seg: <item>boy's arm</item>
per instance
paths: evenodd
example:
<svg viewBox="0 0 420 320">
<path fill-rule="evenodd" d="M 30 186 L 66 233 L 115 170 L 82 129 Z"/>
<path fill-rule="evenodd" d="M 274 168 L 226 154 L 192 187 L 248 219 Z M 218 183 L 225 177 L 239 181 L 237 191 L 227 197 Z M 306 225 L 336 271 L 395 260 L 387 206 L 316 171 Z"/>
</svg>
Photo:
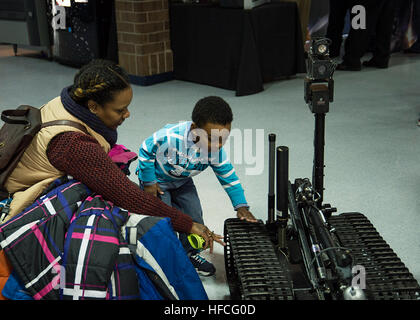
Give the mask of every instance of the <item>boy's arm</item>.
<svg viewBox="0 0 420 320">
<path fill-rule="evenodd" d="M 211 162 L 210 164 L 216 176 L 220 183 L 227 193 L 230 199 L 235 210 L 237 210 L 242 207 L 249 208 L 245 196 L 242 186 L 233 166 L 227 156 L 223 148 L 221 148 L 219 153 L 218 162 Z"/>
<path fill-rule="evenodd" d="M 249 210 L 249 207 L 245 198 L 244 191 L 238 178 L 236 174 L 233 166 L 229 160 L 223 148 L 222 147 L 219 153 L 218 162 L 210 164 L 212 168 L 215 173 L 217 178 L 225 190 L 228 194 L 231 200 L 232 204 L 237 212 L 237 217 L 241 219 L 250 222 L 257 222 L 257 220 L 254 216 Z"/>
<path fill-rule="evenodd" d="M 144 140 L 139 150 L 139 163 L 136 172 L 139 179 L 143 182 L 145 186 L 153 185 L 157 183 L 157 177 L 156 179 L 155 169 L 156 153 L 159 147 L 162 142 L 161 139 L 158 139 L 159 130 L 145 140 Z"/>
</svg>

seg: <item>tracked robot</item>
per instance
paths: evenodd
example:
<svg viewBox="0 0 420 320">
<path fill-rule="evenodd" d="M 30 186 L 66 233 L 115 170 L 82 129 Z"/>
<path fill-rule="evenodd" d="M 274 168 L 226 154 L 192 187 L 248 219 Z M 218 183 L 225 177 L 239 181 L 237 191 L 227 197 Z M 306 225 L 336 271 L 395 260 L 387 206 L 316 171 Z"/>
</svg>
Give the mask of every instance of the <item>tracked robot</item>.
<svg viewBox="0 0 420 320">
<path fill-rule="evenodd" d="M 226 219 L 224 225 L 224 234 L 226 245 L 224 251 L 226 272 L 231 298 L 237 300 L 420 300 L 420 287 L 417 281 L 364 214 L 353 212 L 337 214 L 337 209 L 328 204 L 323 203 L 324 171 L 325 117 L 333 100 L 334 82 L 332 76 L 336 67 L 329 57 L 329 40 L 324 38 L 312 39 L 307 58 L 307 72 L 304 83 L 304 98 L 315 118 L 314 143 L 314 155 L 312 179 L 306 178 L 296 178 L 292 184 L 289 180 L 289 148 L 285 146 L 276 147 L 275 134 L 269 134 L 269 171 L 268 218 L 266 222 L 252 223 L 237 219 Z"/>
</svg>

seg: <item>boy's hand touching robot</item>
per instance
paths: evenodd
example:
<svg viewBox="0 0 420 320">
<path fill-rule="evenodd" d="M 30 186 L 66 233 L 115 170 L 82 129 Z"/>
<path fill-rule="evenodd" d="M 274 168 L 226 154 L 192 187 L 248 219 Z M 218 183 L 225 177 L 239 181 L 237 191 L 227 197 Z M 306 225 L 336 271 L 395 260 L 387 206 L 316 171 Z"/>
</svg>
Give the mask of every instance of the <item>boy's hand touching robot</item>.
<svg viewBox="0 0 420 320">
<path fill-rule="evenodd" d="M 257 222 L 257 220 L 253 215 L 248 209 L 249 208 L 244 207 L 240 207 L 237 211 L 237 217 L 241 219 L 241 220 L 245 220 L 249 222 Z"/>
<path fill-rule="evenodd" d="M 153 195 L 154 196 L 163 195 L 164 193 L 160 188 L 158 184 L 156 182 L 156 184 L 145 186 L 144 187 L 144 191 Z"/>
</svg>

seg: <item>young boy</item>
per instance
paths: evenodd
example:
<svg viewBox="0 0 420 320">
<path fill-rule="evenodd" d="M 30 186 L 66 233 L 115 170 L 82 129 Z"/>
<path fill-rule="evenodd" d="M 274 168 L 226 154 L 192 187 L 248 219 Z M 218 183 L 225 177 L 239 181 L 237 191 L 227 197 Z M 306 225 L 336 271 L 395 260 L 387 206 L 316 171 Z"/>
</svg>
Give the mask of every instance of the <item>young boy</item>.
<svg viewBox="0 0 420 320">
<path fill-rule="evenodd" d="M 237 217 L 252 222 L 256 221 L 248 206 L 243 189 L 232 165 L 227 156 L 223 146 L 230 133 L 233 116 L 230 106 L 220 97 L 210 96 L 202 99 L 197 102 L 192 113 L 192 121 L 181 122 L 177 124 L 169 124 L 158 131 L 144 141 L 139 151 L 139 163 L 136 171 L 140 184 L 145 191 L 159 197 L 167 204 L 176 208 L 192 217 L 193 221 L 203 224 L 202 208 L 195 186 L 191 177 L 200 173 L 210 166 L 216 175 L 218 180 L 229 196 L 233 206 L 237 213 Z M 188 241 L 187 234 L 180 234 L 179 238 L 199 275 L 208 276 L 215 274 L 215 266 L 199 255 L 199 251 L 192 248 Z"/>
</svg>

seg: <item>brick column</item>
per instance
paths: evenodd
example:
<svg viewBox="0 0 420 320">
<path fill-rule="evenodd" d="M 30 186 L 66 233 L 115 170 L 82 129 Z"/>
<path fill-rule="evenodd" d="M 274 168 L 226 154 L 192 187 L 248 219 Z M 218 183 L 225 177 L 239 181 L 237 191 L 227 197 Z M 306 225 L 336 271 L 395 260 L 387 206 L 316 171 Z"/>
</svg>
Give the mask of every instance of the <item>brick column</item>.
<svg viewBox="0 0 420 320">
<path fill-rule="evenodd" d="M 133 83 L 143 85 L 148 85 L 172 79 L 173 69 L 173 56 L 170 44 L 168 0 L 115 0 L 116 18 L 118 41 L 119 64 L 127 70 Z"/>
</svg>

